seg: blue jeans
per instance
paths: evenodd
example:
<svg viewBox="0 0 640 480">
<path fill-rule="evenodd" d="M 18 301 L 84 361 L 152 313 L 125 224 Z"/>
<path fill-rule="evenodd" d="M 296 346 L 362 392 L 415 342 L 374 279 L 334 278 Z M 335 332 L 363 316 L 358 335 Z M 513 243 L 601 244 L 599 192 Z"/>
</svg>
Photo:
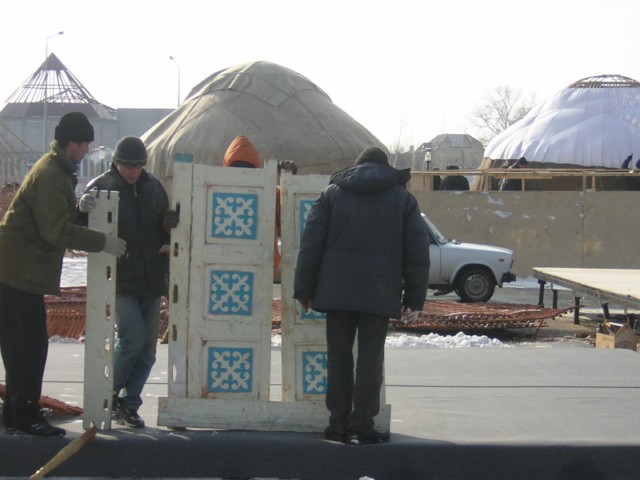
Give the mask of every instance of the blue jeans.
<svg viewBox="0 0 640 480">
<path fill-rule="evenodd" d="M 114 353 L 114 391 L 119 395 L 118 406 L 123 409 L 132 409 L 137 410 L 142 403 L 141 394 L 156 358 L 156 350 L 159 332 L 161 297 L 117 295 L 116 301 L 117 319 L 117 338 Z"/>
</svg>

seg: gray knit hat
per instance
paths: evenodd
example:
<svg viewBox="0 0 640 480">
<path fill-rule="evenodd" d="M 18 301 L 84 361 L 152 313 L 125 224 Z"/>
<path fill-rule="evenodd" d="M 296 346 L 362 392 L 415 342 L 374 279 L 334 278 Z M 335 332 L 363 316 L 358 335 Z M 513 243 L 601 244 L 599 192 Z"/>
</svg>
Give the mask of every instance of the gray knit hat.
<svg viewBox="0 0 640 480">
<path fill-rule="evenodd" d="M 112 161 L 116 162 L 122 165 L 129 166 L 144 166 L 147 162 L 147 152 L 144 143 L 138 137 L 130 136 L 125 136 L 117 144 L 112 156 Z"/>
</svg>

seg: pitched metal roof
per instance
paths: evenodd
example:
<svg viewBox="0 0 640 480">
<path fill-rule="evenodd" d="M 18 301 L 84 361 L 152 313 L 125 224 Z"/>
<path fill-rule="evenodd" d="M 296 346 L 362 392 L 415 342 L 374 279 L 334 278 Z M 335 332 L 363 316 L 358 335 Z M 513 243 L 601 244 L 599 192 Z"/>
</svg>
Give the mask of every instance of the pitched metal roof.
<svg viewBox="0 0 640 480">
<path fill-rule="evenodd" d="M 19 117 L 42 116 L 44 112 L 45 97 L 49 116 L 61 116 L 70 111 L 81 111 L 90 118 L 100 118 L 115 119 L 115 109 L 102 104 L 97 100 L 59 59 L 55 54 L 51 53 L 43 63 L 7 100 L 7 105 L 0 113 L 0 117 Z"/>
</svg>

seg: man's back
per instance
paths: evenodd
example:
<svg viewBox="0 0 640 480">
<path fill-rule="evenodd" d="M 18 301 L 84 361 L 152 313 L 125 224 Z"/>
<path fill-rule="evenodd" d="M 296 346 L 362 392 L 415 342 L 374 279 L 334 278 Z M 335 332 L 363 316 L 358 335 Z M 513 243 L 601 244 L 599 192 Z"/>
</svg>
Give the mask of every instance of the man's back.
<svg viewBox="0 0 640 480">
<path fill-rule="evenodd" d="M 400 316 L 403 285 L 411 290 L 413 296 L 409 301 L 420 309 L 425 297 L 428 278 L 428 243 L 426 229 L 416 200 L 401 184 L 396 170 L 388 166 L 366 163 L 339 171 L 331 177 L 331 185 L 324 190 L 308 216 L 300 252 L 302 259 L 298 266 L 295 290 L 313 289 L 313 308 L 321 311 L 332 310 L 349 310 L 366 312 L 396 318 Z M 315 288 L 310 285 L 317 276 Z M 313 261 L 318 258 L 322 259 L 318 265 Z"/>
</svg>

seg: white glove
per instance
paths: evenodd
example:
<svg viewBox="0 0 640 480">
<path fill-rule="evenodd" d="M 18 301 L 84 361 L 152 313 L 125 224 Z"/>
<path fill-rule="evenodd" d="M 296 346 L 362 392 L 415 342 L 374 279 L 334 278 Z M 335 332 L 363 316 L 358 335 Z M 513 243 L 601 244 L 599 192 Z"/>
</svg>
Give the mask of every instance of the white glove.
<svg viewBox="0 0 640 480">
<path fill-rule="evenodd" d="M 78 207 L 80 211 L 86 213 L 90 212 L 94 209 L 96 205 L 96 201 L 95 197 L 88 193 L 86 193 L 80 198 Z"/>
<path fill-rule="evenodd" d="M 417 310 L 413 310 L 406 308 L 402 313 L 401 321 L 407 325 L 411 325 L 420 322 L 420 317 L 421 311 Z"/>
<path fill-rule="evenodd" d="M 122 239 L 109 234 L 105 234 L 105 243 L 104 247 L 102 251 L 113 255 L 118 258 L 122 256 L 126 251 L 126 241 Z"/>
</svg>

